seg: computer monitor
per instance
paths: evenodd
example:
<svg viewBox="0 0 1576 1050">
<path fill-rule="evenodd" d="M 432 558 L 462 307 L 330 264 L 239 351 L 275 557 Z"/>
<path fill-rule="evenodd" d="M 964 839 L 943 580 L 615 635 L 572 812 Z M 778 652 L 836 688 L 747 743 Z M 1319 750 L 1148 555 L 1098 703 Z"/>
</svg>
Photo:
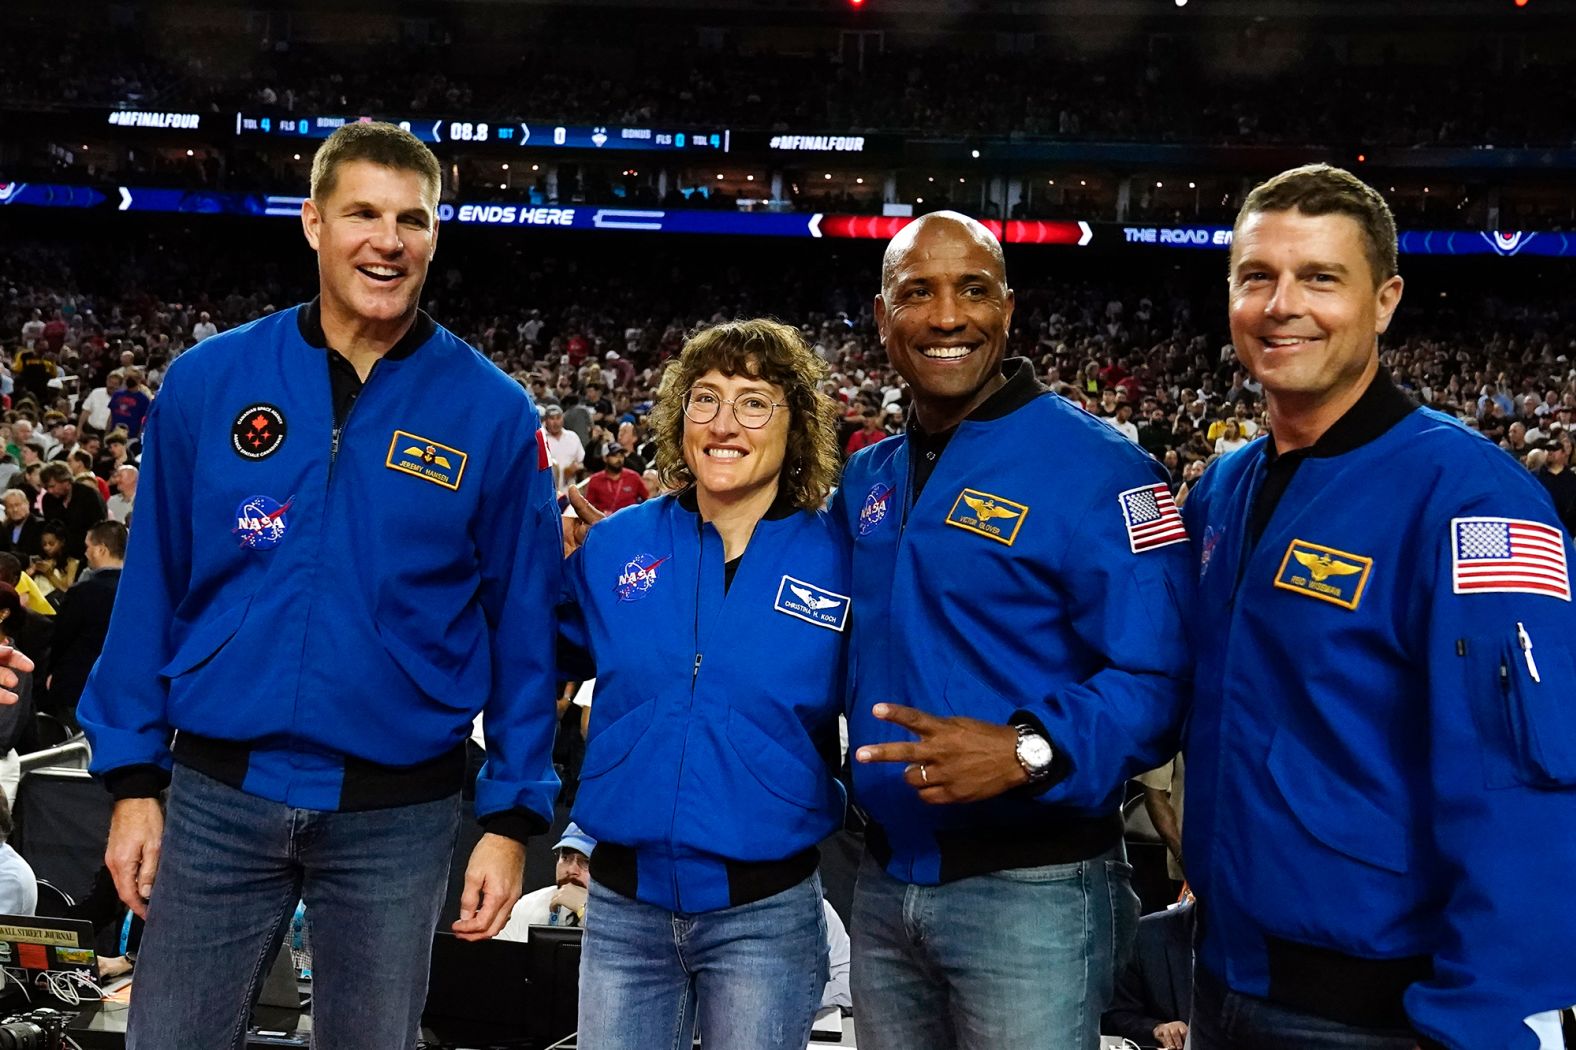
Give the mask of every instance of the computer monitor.
<svg viewBox="0 0 1576 1050">
<path fill-rule="evenodd" d="M 579 978 L 583 929 L 578 927 L 544 926 L 533 925 L 528 928 L 527 952 L 528 974 L 531 987 L 531 1033 L 537 1046 L 549 1046 L 576 1032 L 578 1027 Z"/>
</svg>

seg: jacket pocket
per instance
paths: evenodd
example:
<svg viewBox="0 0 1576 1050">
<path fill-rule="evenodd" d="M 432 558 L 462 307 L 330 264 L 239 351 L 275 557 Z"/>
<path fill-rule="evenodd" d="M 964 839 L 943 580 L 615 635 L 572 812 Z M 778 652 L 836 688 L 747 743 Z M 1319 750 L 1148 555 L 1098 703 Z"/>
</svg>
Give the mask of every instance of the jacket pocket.
<svg viewBox="0 0 1576 1050">
<path fill-rule="evenodd" d="M 467 689 L 466 672 L 475 673 L 475 668 L 463 665 L 454 671 L 447 670 L 435 663 L 422 651 L 408 641 L 389 634 L 379 622 L 374 622 L 374 628 L 379 642 L 392 663 L 426 696 L 446 706 L 462 710 L 469 710 L 476 694 L 474 689 Z M 481 651 L 481 659 L 490 661 L 490 654 L 484 644 Z M 485 696 L 485 685 L 481 691 Z"/>
<path fill-rule="evenodd" d="M 730 709 L 727 724 L 727 741 L 741 765 L 770 793 L 788 802 L 806 809 L 816 808 L 823 796 L 822 783 L 831 776 L 829 772 L 817 773 L 769 734 L 735 709 Z"/>
<path fill-rule="evenodd" d="M 1009 698 L 985 685 L 965 667 L 960 659 L 950 668 L 943 692 L 942 701 L 946 713 L 993 722 L 1006 723 L 1020 707 L 1028 706 L 1025 697 Z"/>
<path fill-rule="evenodd" d="M 1269 774 L 1297 821 L 1319 842 L 1346 856 L 1397 874 L 1408 871 L 1407 833 L 1399 820 L 1373 803 L 1358 788 L 1334 775 L 1325 763 L 1313 755 L 1286 730 L 1276 732 L 1266 761 Z"/>
<path fill-rule="evenodd" d="M 1498 665 L 1493 669 L 1499 686 L 1488 694 L 1497 698 L 1511 734 L 1512 760 L 1519 781 L 1529 786 L 1548 788 L 1576 787 L 1576 720 L 1572 716 L 1572 701 L 1576 699 L 1576 679 L 1569 650 L 1562 641 L 1553 639 L 1523 651 L 1520 629 L 1503 635 L 1498 645 L 1485 646 L 1486 651 L 1498 654 Z"/>
<path fill-rule="evenodd" d="M 650 727 L 654 716 L 656 705 L 655 700 L 649 699 L 634 707 L 611 724 L 594 735 L 588 743 L 580 774 L 582 780 L 594 779 L 605 774 L 626 760 L 633 752 Z"/>
<path fill-rule="evenodd" d="M 215 657 L 238 631 L 245 619 L 252 598 L 248 597 L 196 626 L 177 650 L 175 655 L 159 672 L 160 677 L 173 679 L 196 670 Z"/>
</svg>

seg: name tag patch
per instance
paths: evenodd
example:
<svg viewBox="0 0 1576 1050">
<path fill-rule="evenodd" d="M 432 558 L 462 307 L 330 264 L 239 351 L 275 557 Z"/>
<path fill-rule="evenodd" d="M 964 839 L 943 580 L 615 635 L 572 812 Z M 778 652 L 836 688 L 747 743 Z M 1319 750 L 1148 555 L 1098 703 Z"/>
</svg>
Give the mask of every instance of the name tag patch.
<svg viewBox="0 0 1576 1050">
<path fill-rule="evenodd" d="M 967 488 L 961 491 L 946 518 L 947 524 L 984 536 L 1009 546 L 1013 544 L 1029 509 L 1027 505 L 978 490 Z"/>
<path fill-rule="evenodd" d="M 1275 587 L 1292 591 L 1352 610 L 1357 608 L 1370 575 L 1373 559 L 1302 540 L 1293 540 L 1288 547 L 1274 582 Z"/>
<path fill-rule="evenodd" d="M 851 604 L 849 596 L 839 594 L 784 574 L 774 604 L 775 610 L 818 626 L 841 632 L 845 629 Z"/>
<path fill-rule="evenodd" d="M 457 491 L 460 486 L 468 457 L 466 453 L 445 444 L 401 430 L 395 430 L 385 464 L 390 468 Z"/>
</svg>

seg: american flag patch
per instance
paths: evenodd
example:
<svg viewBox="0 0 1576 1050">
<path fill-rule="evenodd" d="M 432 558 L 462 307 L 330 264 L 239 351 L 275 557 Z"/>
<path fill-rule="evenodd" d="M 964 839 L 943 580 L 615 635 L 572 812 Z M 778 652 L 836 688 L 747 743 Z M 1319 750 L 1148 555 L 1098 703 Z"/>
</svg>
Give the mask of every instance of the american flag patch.
<svg viewBox="0 0 1576 1050">
<path fill-rule="evenodd" d="M 1173 498 L 1165 484 L 1155 484 L 1125 491 L 1118 495 L 1132 552 L 1136 553 L 1187 540 L 1184 524 Z"/>
<path fill-rule="evenodd" d="M 1474 517 L 1452 519 L 1453 588 L 1455 593 L 1500 592 L 1542 594 L 1572 600 L 1563 531 L 1538 522 L 1508 518 Z"/>
<path fill-rule="evenodd" d="M 545 432 L 541 427 L 536 432 L 538 470 L 546 470 L 552 463 L 547 444 Z"/>
</svg>

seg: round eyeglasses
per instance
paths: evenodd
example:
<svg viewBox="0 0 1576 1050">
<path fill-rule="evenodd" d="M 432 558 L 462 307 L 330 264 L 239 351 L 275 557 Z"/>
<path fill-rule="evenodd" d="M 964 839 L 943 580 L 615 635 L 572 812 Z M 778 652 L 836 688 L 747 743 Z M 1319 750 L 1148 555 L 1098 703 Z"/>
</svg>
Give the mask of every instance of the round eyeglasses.
<svg viewBox="0 0 1576 1050">
<path fill-rule="evenodd" d="M 769 423 L 776 407 L 789 407 L 787 403 L 774 403 L 765 395 L 757 393 L 746 393 L 735 399 L 724 399 L 711 389 L 695 388 L 686 393 L 684 401 L 684 414 L 692 422 L 699 424 L 708 424 L 716 418 L 723 404 L 730 406 L 738 423 L 748 429 L 761 429 Z"/>
</svg>

